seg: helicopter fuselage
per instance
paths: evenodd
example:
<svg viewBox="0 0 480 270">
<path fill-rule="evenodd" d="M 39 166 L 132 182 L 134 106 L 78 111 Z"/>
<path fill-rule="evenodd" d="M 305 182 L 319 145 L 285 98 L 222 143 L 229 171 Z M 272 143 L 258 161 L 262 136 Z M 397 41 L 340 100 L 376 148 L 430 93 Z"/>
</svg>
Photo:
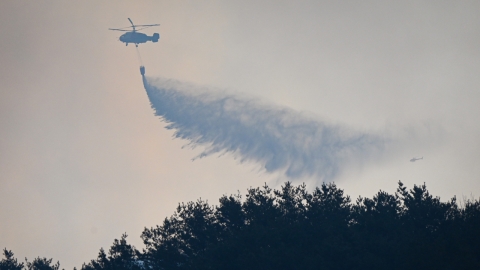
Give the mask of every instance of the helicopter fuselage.
<svg viewBox="0 0 480 270">
<path fill-rule="evenodd" d="M 158 42 L 159 37 L 159 33 L 155 33 L 151 36 L 146 35 L 146 34 L 134 31 L 130 32 L 128 32 L 120 36 L 119 40 L 127 45 L 130 43 L 133 43 L 137 45 L 141 43 L 146 43 L 147 41 Z"/>
</svg>

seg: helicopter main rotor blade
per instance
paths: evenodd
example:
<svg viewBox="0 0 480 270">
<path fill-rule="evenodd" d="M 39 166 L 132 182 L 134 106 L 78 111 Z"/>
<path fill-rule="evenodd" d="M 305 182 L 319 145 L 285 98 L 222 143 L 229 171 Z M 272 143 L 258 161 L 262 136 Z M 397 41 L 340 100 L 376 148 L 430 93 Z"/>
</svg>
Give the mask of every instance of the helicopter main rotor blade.
<svg viewBox="0 0 480 270">
<path fill-rule="evenodd" d="M 156 26 L 160 26 L 160 24 L 152 24 L 150 25 L 134 25 L 137 27 L 147 27 Z"/>
<path fill-rule="evenodd" d="M 117 28 L 114 29 L 123 29 L 132 28 L 132 26 L 128 26 L 127 27 Z"/>
<path fill-rule="evenodd" d="M 124 31 L 127 32 L 132 30 L 118 29 L 113 29 L 109 28 L 108 30 L 120 31 Z"/>
<path fill-rule="evenodd" d="M 160 24 L 141 25 L 134 25 L 132 20 L 129 17 L 128 19 L 131 24 L 131 26 L 124 27 L 122 28 L 109 28 L 109 30 L 119 31 L 123 31 L 127 32 L 131 31 L 136 32 L 137 30 L 141 30 L 149 27 L 156 26 L 160 26 Z M 136 27 L 143 27 L 140 29 L 136 29 Z"/>
<path fill-rule="evenodd" d="M 135 27 L 149 27 L 156 26 L 160 26 L 160 24 L 153 24 L 151 25 L 136 25 L 130 26 L 119 28 L 118 29 L 132 28 Z"/>
<path fill-rule="evenodd" d="M 133 31 L 134 33 L 136 31 L 135 26 L 130 18 L 128 18 L 128 19 L 132 25 Z"/>
<path fill-rule="evenodd" d="M 136 31 L 138 31 L 149 28 L 151 26 L 142 26 L 144 27 L 137 28 Z"/>
</svg>

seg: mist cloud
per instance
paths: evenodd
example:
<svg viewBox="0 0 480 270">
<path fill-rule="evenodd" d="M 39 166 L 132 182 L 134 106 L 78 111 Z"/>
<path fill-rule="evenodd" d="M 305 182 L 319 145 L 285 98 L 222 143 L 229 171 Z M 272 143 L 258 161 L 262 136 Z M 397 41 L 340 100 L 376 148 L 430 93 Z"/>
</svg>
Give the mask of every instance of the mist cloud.
<svg viewBox="0 0 480 270">
<path fill-rule="evenodd" d="M 315 176 L 327 181 L 332 179 L 350 162 L 362 162 L 383 149 L 385 140 L 380 136 L 355 131 L 346 127 L 325 122 L 287 108 L 264 103 L 256 99 L 236 95 L 213 89 L 193 85 L 169 79 L 144 78 L 144 86 L 156 115 L 161 117 L 167 124 L 166 128 L 174 130 L 174 137 L 187 140 L 192 147 L 201 146 L 206 149 L 196 158 L 218 154 L 229 153 L 243 162 L 254 162 L 264 167 L 267 172 L 279 172 L 290 178 L 296 178 L 306 176 Z"/>
</svg>

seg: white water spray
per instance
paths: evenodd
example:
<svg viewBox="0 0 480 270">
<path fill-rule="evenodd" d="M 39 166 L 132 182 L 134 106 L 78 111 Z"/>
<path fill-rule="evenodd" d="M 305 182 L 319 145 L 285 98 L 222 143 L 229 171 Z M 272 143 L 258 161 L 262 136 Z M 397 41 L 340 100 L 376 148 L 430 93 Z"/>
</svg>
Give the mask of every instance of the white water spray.
<svg viewBox="0 0 480 270">
<path fill-rule="evenodd" d="M 316 176 L 325 181 L 332 180 L 350 161 L 366 161 L 383 149 L 384 141 L 380 136 L 352 131 L 345 127 L 328 123 L 307 117 L 290 109 L 261 103 L 254 99 L 242 98 L 237 96 L 190 85 L 172 80 L 147 78 L 143 77 L 144 86 L 156 115 L 160 116 L 168 124 L 166 128 L 175 130 L 174 137 L 189 140 L 191 147 L 202 146 L 206 148 L 199 157 L 209 156 L 215 153 L 229 153 L 243 162 L 254 162 L 264 167 L 267 172 L 283 172 L 287 177 L 294 178 L 306 176 Z"/>
</svg>

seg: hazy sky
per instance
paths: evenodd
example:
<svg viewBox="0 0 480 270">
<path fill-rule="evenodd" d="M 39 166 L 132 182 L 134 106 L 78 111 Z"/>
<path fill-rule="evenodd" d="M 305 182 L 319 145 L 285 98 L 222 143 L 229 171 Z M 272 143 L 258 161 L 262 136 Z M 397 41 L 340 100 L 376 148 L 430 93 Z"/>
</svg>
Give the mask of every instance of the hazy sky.
<svg viewBox="0 0 480 270">
<path fill-rule="evenodd" d="M 159 224 L 174 212 L 176 204 L 201 198 L 215 204 L 221 195 L 234 193 L 267 183 L 275 188 L 288 178 L 280 173 L 268 173 L 253 161 L 241 164 L 231 155 L 211 156 L 191 162 L 203 149 L 181 148 L 189 142 L 173 138 L 174 131 L 165 129 L 165 123 L 155 116 L 142 83 L 135 48 L 118 42 L 120 34 L 106 29 L 128 26 L 128 16 L 137 24 L 161 23 L 160 27 L 148 29 L 145 33 L 159 32 L 161 37 L 158 42 L 139 45 L 148 76 L 174 79 L 195 85 L 223 89 L 269 102 L 335 125 L 348 127 L 362 133 L 380 134 L 395 141 L 377 159 L 355 160 L 335 177 L 334 181 L 351 196 L 371 196 L 380 189 L 393 193 L 399 179 L 410 187 L 425 182 L 432 193 L 442 198 L 480 196 L 480 75 L 480 1 L 108 1 L 0 1 L 0 205 L 0 246 L 13 250 L 17 258 L 43 256 L 60 261 L 61 266 L 70 269 L 96 257 L 100 247 L 107 248 L 126 231 L 132 243 L 142 249 L 139 236 L 143 228 Z M 294 183 L 306 182 L 310 189 L 321 180 L 315 177 L 293 178 Z M 424 160 L 409 162 L 413 156 L 424 156 Z"/>
</svg>

